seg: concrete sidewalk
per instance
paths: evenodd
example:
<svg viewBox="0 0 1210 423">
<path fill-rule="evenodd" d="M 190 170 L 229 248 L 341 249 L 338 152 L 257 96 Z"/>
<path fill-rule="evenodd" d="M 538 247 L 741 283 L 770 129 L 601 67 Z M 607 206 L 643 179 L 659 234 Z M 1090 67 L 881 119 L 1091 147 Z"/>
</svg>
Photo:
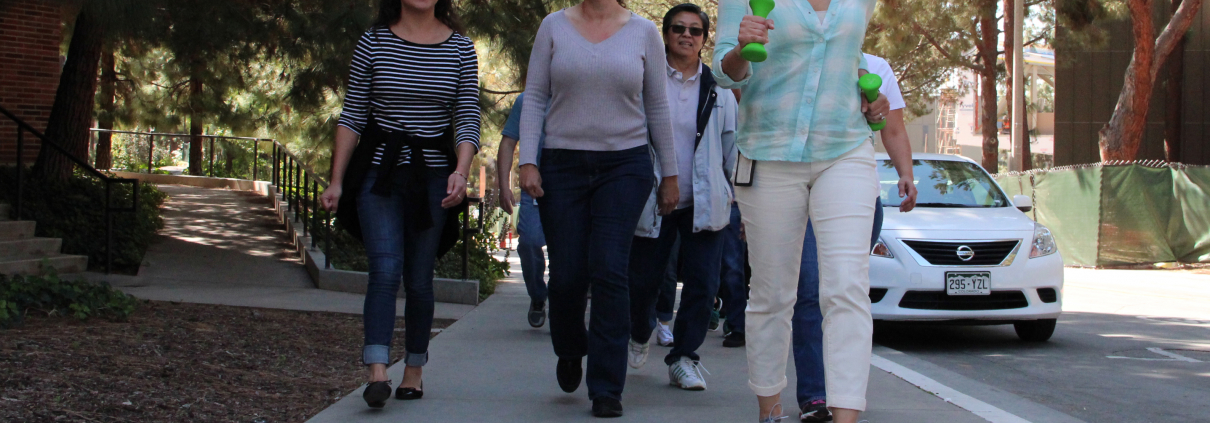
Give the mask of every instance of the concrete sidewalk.
<svg viewBox="0 0 1210 423">
<path fill-rule="evenodd" d="M 383 410 L 370 410 L 362 400 L 360 388 L 310 420 L 315 423 L 382 422 L 475 422 L 598 421 L 590 415 L 590 403 L 583 385 L 573 394 L 562 393 L 557 384 L 554 369 L 557 359 L 551 348 L 549 329 L 531 329 L 524 320 L 529 300 L 523 285 L 513 278 L 499 283 L 496 293 L 434 339 L 430 346 L 431 359 L 425 370 L 426 395 L 421 401 L 390 401 Z M 623 401 L 626 415 L 618 421 L 664 422 L 755 422 L 757 411 L 755 399 L 747 384 L 745 349 L 721 348 L 721 334 L 711 331 L 700 353 L 710 374 L 706 376 L 710 388 L 702 393 L 685 391 L 668 386 L 667 369 L 661 361 L 668 348 L 653 345 L 648 364 L 640 370 L 630 370 Z M 980 422 L 986 421 L 882 370 L 871 368 L 869 395 L 870 410 L 862 416 L 871 423 Z M 791 384 L 783 393 L 787 413 L 794 416 L 788 421 L 797 421 L 791 361 Z M 401 381 L 403 365 L 398 363 L 389 370 L 392 381 Z"/>
<path fill-rule="evenodd" d="M 159 189 L 170 195 L 163 208 L 165 225 L 147 251 L 138 276 L 85 273 L 83 277 L 95 281 L 106 281 L 118 289 L 141 299 L 223 305 L 361 314 L 365 295 L 316 289 L 273 208 L 272 200 L 253 192 L 168 185 L 158 185 Z M 436 303 L 435 318 L 458 319 L 475 307 L 471 305 Z M 397 303 L 398 316 L 403 316 L 405 300 L 399 299 Z"/>
</svg>

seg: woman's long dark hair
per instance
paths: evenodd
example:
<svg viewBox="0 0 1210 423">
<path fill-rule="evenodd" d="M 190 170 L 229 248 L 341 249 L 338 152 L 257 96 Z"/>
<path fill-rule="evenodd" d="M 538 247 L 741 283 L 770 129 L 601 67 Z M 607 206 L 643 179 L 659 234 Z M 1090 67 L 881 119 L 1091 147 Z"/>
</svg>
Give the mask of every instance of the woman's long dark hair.
<svg viewBox="0 0 1210 423">
<path fill-rule="evenodd" d="M 458 34 L 464 34 L 464 29 L 454 8 L 452 0 L 437 0 L 434 12 L 436 18 L 441 22 Z M 396 23 L 401 19 L 402 11 L 402 4 L 401 0 L 380 0 L 378 17 L 375 22 L 375 26 L 381 26 L 388 27 Z"/>
</svg>

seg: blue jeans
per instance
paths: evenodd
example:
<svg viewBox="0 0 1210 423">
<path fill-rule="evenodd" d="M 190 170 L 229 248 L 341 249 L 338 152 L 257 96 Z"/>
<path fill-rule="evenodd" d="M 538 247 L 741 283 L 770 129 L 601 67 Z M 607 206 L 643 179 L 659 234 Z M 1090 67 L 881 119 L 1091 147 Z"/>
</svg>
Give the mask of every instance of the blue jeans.
<svg viewBox="0 0 1210 423">
<path fill-rule="evenodd" d="M 700 359 L 696 351 L 705 340 L 715 295 L 718 291 L 722 245 L 721 232 L 709 231 L 693 232 L 693 207 L 674 211 L 663 218 L 658 239 L 635 237 L 630 256 L 631 337 L 637 343 L 648 343 L 653 330 L 650 313 L 660 287 L 664 283 L 669 259 L 678 235 L 681 241 L 679 255 L 684 284 L 682 289 L 680 307 L 673 328 L 674 346 L 665 358 L 665 363 L 670 365 L 683 356 L 696 361 Z"/>
<path fill-rule="evenodd" d="M 679 271 L 679 263 L 678 259 L 681 245 L 679 236 L 677 236 L 672 248 L 667 263 L 667 268 L 663 282 L 659 287 L 658 296 L 654 304 L 654 312 L 651 319 L 653 328 L 656 321 L 665 322 L 673 321 L 675 307 L 677 283 L 680 278 Z"/>
<path fill-rule="evenodd" d="M 804 242 L 796 302 L 792 319 L 793 349 L 797 383 L 797 399 L 800 405 L 826 398 L 824 369 L 822 349 L 822 315 L 819 303 L 819 267 L 813 227 L 809 221 Z M 871 249 L 877 242 L 883 224 L 883 209 L 880 197 L 876 201 L 871 242 Z"/>
<path fill-rule="evenodd" d="M 655 182 L 651 158 L 647 146 L 619 151 L 591 151 L 548 149 L 543 151 L 540 168 L 545 195 L 539 202 L 541 220 L 547 236 L 549 263 L 549 320 L 554 351 L 559 358 L 577 360 L 587 355 L 585 379 L 590 399 L 604 397 L 620 399 L 625 384 L 628 339 L 630 334 L 629 257 L 635 229 Z M 591 286 L 592 304 L 588 329 L 584 323 L 588 290 Z"/>
<path fill-rule="evenodd" d="M 533 199 L 527 192 L 521 191 L 517 228 L 520 237 L 517 249 L 521 264 L 523 278 L 529 295 L 532 301 L 545 302 L 547 298 L 547 286 L 545 280 L 546 258 L 543 249 L 546 243 L 538 208 Z"/>
<path fill-rule="evenodd" d="M 363 360 L 365 364 L 389 364 L 391 343 L 396 319 L 397 294 L 402 280 L 405 291 L 405 363 L 409 366 L 422 366 L 427 363 L 429 342 L 434 312 L 433 278 L 437 250 L 447 213 L 440 204 L 445 195 L 448 174 L 431 169 L 428 182 L 429 207 L 433 224 L 430 228 L 417 231 L 406 224 L 406 200 L 402 194 L 407 169 L 396 169 L 392 174 L 394 188 L 390 196 L 381 196 L 369 192 L 378 178 L 379 171 L 376 167 L 368 172 L 357 199 L 358 209 L 369 266 L 369 279 L 364 305 L 364 341 Z"/>
<path fill-rule="evenodd" d="M 718 295 L 723 302 L 721 311 L 729 329 L 734 332 L 743 333 L 745 329 L 745 313 L 748 297 L 748 286 L 745 271 L 745 265 L 747 254 L 746 244 L 740 237 L 741 215 L 737 204 L 733 203 L 731 207 L 731 223 L 721 231 L 723 242 L 720 289 Z"/>
</svg>

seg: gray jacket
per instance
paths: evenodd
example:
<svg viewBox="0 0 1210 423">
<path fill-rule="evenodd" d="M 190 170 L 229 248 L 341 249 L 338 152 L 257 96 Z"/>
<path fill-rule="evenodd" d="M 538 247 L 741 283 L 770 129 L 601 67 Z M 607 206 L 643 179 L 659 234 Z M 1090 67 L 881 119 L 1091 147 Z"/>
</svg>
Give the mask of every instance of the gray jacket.
<svg viewBox="0 0 1210 423">
<path fill-rule="evenodd" d="M 734 95 L 730 90 L 718 87 L 710 73 L 710 69 L 703 64 L 701 94 L 699 98 L 699 127 L 705 122 L 695 149 L 692 175 L 679 175 L 680 178 L 691 177 L 693 193 L 693 232 L 722 230 L 730 223 L 730 212 L 734 194 L 730 181 L 730 174 L 735 166 L 737 151 L 735 140 L 738 108 Z M 635 233 L 638 237 L 655 238 L 659 236 L 662 218 L 657 213 L 658 182 L 650 195 Z M 658 160 L 653 160 L 657 181 L 661 180 L 661 167 Z M 702 109 L 712 102 L 709 113 L 705 113 Z"/>
</svg>

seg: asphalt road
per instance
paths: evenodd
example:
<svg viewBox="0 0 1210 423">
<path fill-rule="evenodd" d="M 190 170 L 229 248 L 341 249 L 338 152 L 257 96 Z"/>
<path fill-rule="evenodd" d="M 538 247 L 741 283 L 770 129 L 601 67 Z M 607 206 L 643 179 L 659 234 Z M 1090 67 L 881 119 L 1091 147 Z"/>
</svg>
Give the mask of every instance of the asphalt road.
<svg viewBox="0 0 1210 423">
<path fill-rule="evenodd" d="M 1054 336 L 1048 343 L 1032 344 L 1019 341 L 1011 326 L 956 327 L 903 324 L 879 324 L 875 334 L 875 344 L 904 353 L 910 359 L 932 364 L 922 373 L 980 399 L 1034 423 L 1054 421 L 1098 423 L 1103 422 L 1210 422 L 1210 275 L 1165 271 L 1117 271 L 1070 269 L 1066 273 L 1064 312 Z"/>
</svg>

